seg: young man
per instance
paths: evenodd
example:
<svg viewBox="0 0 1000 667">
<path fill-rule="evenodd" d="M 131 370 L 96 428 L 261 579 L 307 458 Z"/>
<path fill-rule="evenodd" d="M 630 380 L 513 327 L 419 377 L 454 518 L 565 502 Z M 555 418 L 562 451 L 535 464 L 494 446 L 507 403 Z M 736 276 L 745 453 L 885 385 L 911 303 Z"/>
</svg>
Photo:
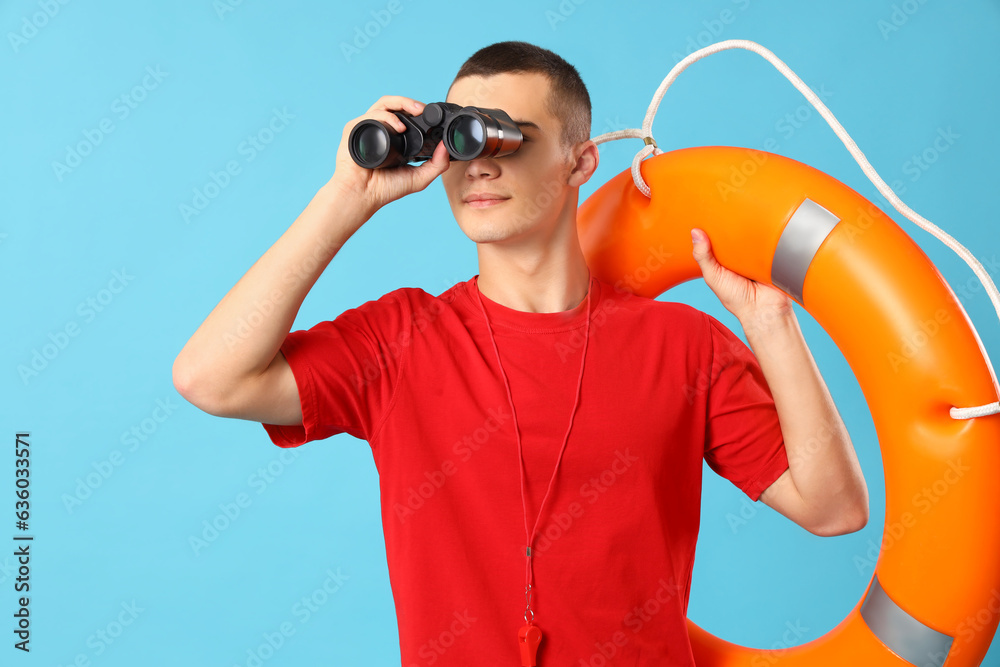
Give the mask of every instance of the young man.
<svg viewBox="0 0 1000 667">
<path fill-rule="evenodd" d="M 529 621 L 543 632 L 537 664 L 570 666 L 595 664 L 694 665 L 685 619 L 699 522 L 702 460 L 741 489 L 819 536 L 857 531 L 868 521 L 867 489 L 848 435 L 800 333 L 789 299 L 775 288 L 750 281 L 717 264 L 704 233 L 692 248 L 708 285 L 739 319 L 758 358 L 716 319 L 687 306 L 623 293 L 590 275 L 576 235 L 577 192 L 598 166 L 598 150 L 590 138 L 590 99 L 577 71 L 554 53 L 522 42 L 505 42 L 481 49 L 462 66 L 446 98 L 449 103 L 504 109 L 522 128 L 525 143 L 511 156 L 449 162 L 443 142 L 421 166 L 368 170 L 355 166 L 344 144 L 360 118 L 378 118 L 403 131 L 392 109 L 418 114 L 424 105 L 404 97 L 385 97 L 345 127 L 334 175 L 292 225 L 221 301 L 182 350 L 174 365 L 175 386 L 186 399 L 211 414 L 260 421 L 275 444 L 288 448 L 343 432 L 369 441 L 380 477 L 383 527 L 404 665 L 521 665 L 519 634 Z M 418 288 L 401 288 L 304 331 L 289 332 L 303 298 L 340 248 L 382 205 L 425 187 L 440 174 L 458 226 L 477 246 L 480 274 L 434 297 Z M 231 352 L 223 341 L 258 304 L 270 299 L 275 309 Z"/>
</svg>

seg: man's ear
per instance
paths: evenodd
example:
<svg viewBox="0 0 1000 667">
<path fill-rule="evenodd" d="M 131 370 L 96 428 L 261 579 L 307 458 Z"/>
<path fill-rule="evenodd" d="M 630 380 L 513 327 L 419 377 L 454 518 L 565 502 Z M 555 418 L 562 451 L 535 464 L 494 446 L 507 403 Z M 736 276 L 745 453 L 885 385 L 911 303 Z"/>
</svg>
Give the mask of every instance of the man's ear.
<svg viewBox="0 0 1000 667">
<path fill-rule="evenodd" d="M 569 177 L 568 184 L 573 187 L 579 187 L 588 181 L 597 169 L 599 162 L 599 154 L 597 146 L 590 138 L 573 148 L 571 154 L 575 158 L 573 167 Z"/>
</svg>

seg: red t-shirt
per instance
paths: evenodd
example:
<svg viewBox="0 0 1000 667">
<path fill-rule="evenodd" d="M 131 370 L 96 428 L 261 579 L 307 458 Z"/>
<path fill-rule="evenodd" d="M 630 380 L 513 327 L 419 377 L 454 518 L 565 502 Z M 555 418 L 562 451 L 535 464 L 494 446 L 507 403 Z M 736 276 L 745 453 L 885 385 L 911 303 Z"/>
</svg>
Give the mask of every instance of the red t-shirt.
<svg viewBox="0 0 1000 667">
<path fill-rule="evenodd" d="M 700 515 L 703 460 L 754 500 L 789 466 L 776 411 L 757 359 L 742 341 L 712 317 L 687 305 L 636 296 L 591 278 L 591 329 L 580 402 L 566 449 L 533 546 L 534 619 L 545 635 L 538 652 L 539 665 L 571 667 L 611 664 L 646 666 L 695 665 L 685 622 Z M 507 667 L 521 664 L 517 636 L 525 621 L 525 533 L 517 444 L 509 401 L 471 278 L 435 297 L 418 288 L 400 288 L 309 329 L 291 332 L 281 348 L 292 369 L 301 399 L 303 426 L 263 425 L 275 445 L 289 448 L 344 432 L 369 442 L 379 475 L 382 519 L 403 667 L 448 666 Z M 562 313 L 529 313 L 508 308 L 483 297 L 509 384 L 523 445 L 529 530 L 533 526 L 566 433 L 577 386 L 586 322 L 585 303 Z"/>
</svg>

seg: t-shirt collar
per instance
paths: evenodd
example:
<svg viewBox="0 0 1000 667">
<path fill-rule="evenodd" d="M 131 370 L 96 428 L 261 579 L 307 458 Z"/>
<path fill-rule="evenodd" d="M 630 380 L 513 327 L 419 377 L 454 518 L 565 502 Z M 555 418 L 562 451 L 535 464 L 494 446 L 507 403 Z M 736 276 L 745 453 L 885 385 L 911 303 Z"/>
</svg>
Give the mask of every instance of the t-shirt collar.
<svg viewBox="0 0 1000 667">
<path fill-rule="evenodd" d="M 565 311 L 550 313 L 541 313 L 521 311 L 507 307 L 490 299 L 484 294 L 478 293 L 492 325 L 528 332 L 552 332 L 573 329 L 584 326 L 586 322 L 585 308 L 587 303 L 586 297 L 575 307 Z M 477 284 L 478 274 L 466 282 L 466 294 L 470 299 L 476 313 L 481 315 L 477 299 L 478 288 Z M 591 274 L 589 287 L 592 310 L 595 303 L 599 301 L 599 284 Z"/>
</svg>

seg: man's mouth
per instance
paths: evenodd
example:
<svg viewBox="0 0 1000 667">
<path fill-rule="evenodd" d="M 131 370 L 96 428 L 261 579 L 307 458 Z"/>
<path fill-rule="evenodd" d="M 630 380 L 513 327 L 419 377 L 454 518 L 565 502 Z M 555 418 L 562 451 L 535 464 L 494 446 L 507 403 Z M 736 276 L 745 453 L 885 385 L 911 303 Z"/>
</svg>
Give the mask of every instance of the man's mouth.
<svg viewBox="0 0 1000 667">
<path fill-rule="evenodd" d="M 476 208 L 486 208 L 497 205 L 505 201 L 509 198 L 494 194 L 488 193 L 475 193 L 464 199 L 465 203 L 471 207 Z"/>
</svg>

